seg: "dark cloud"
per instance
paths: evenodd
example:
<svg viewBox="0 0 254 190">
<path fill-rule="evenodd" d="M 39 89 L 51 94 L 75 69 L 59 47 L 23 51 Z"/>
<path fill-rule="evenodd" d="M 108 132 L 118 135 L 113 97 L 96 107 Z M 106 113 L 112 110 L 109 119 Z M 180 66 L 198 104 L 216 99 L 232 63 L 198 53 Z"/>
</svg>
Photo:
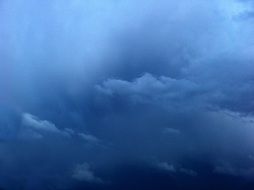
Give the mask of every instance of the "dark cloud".
<svg viewBox="0 0 254 190">
<path fill-rule="evenodd" d="M 253 5 L 252 1 L 216 0 L 212 2 L 197 0 L 190 1 L 182 0 L 176 2 L 164 0 L 118 1 L 97 2 L 88 0 L 61 1 L 55 0 L 21 2 L 17 0 L 9 1 L 0 1 L 0 43 L 5 45 L 0 45 L 0 136 L 0 187 L 7 189 L 85 189 L 89 190 L 170 189 L 253 189 L 253 136 L 254 132 L 253 99 L 253 34 L 252 19 Z"/>
</svg>

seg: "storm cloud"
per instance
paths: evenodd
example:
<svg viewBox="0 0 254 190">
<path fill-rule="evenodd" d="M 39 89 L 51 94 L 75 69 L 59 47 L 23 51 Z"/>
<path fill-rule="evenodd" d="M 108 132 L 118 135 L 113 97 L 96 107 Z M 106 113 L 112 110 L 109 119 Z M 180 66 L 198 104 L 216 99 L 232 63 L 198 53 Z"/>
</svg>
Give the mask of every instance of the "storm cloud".
<svg viewBox="0 0 254 190">
<path fill-rule="evenodd" d="M 188 189 L 252 189 L 254 176 L 254 148 L 254 109 L 254 76 L 253 2 L 240 0 L 211 1 L 193 0 L 170 1 L 166 0 L 122 0 L 118 1 L 66 0 L 29 0 L 25 2 L 18 0 L 1 0 L 0 6 L 0 188 L 9 190 L 30 189 L 67 189 L 116 190 L 143 189 L 147 190 Z"/>
</svg>

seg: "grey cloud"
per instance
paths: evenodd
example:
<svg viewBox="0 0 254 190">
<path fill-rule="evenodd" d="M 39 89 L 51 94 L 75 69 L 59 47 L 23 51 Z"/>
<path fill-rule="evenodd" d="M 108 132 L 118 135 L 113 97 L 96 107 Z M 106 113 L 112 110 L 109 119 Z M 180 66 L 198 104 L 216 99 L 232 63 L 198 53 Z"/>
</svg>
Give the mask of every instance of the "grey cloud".
<svg viewBox="0 0 254 190">
<path fill-rule="evenodd" d="M 41 120 L 37 117 L 33 115 L 28 113 L 24 113 L 22 116 L 22 125 L 20 130 L 20 134 L 19 134 L 21 138 L 33 138 L 38 139 L 46 137 L 48 137 L 51 135 L 55 135 L 64 137 L 69 139 L 70 138 L 71 138 L 75 139 L 79 137 L 86 142 L 84 143 L 97 144 L 100 142 L 98 138 L 90 134 L 82 132 L 83 133 L 79 133 L 70 128 L 66 128 L 62 129 L 57 128 L 56 125 L 49 121 L 45 120 Z"/>
<path fill-rule="evenodd" d="M 103 181 L 100 178 L 96 177 L 94 173 L 91 169 L 89 164 L 88 163 L 84 163 L 82 164 L 78 164 L 75 168 L 73 172 L 72 177 L 77 180 L 90 182 L 95 183 L 100 183 Z"/>
<path fill-rule="evenodd" d="M 166 170 L 172 172 L 176 172 L 175 166 L 171 164 L 169 164 L 166 162 L 162 162 L 158 164 L 158 167 L 164 170 Z"/>
<path fill-rule="evenodd" d="M 254 168 L 252 167 L 244 167 L 246 168 L 242 167 L 232 166 L 232 165 L 228 163 L 224 163 L 223 165 L 216 166 L 214 170 L 214 172 L 222 174 L 237 176 L 238 176 L 248 179 L 253 180 L 254 176 Z"/>
<path fill-rule="evenodd" d="M 172 107 L 177 106 L 178 103 L 182 103 L 183 100 L 186 104 L 186 107 L 188 107 L 187 102 L 191 102 L 195 101 L 196 102 L 195 106 L 199 107 L 199 101 L 202 101 L 203 95 L 207 92 L 199 86 L 193 82 L 188 80 L 182 79 L 175 79 L 168 77 L 161 76 L 157 78 L 150 74 L 146 74 L 132 81 L 131 82 L 117 79 L 111 79 L 106 81 L 100 86 L 96 87 L 98 91 L 104 93 L 102 94 L 108 95 L 112 97 L 116 96 L 124 97 L 128 100 L 130 100 L 133 104 L 138 103 L 146 103 L 157 104 L 161 105 L 165 104 L 165 106 Z"/>
<path fill-rule="evenodd" d="M 41 138 L 48 134 L 54 134 L 63 136 L 67 137 L 71 136 L 70 135 L 68 128 L 65 132 L 65 130 L 61 130 L 56 127 L 55 124 L 52 123 L 46 120 L 41 120 L 37 117 L 28 113 L 24 113 L 22 116 L 22 122 L 24 127 L 21 130 L 21 136 L 28 137 Z"/>
<path fill-rule="evenodd" d="M 51 99 L 58 89 L 72 97 L 86 90 L 87 86 L 95 80 L 106 78 L 110 75 L 127 78 L 133 78 L 142 73 L 147 72 L 159 75 L 168 75 L 174 77 L 180 77 L 188 65 L 207 58 L 218 56 L 218 52 L 230 49 L 231 43 L 238 31 L 234 30 L 235 21 L 231 20 L 228 14 L 234 14 L 235 1 L 228 1 L 226 6 L 221 1 L 203 2 L 196 0 L 189 2 L 183 0 L 176 2 L 160 0 L 160 3 L 153 1 L 141 1 L 137 2 L 132 0 L 128 2 L 121 1 L 117 2 L 112 1 L 108 2 L 80 1 L 76 0 L 72 2 L 66 1 L 61 2 L 56 1 L 45 1 L 38 9 L 35 2 L 29 2 L 21 4 L 17 1 L 4 1 L 2 5 L 1 34 L 6 36 L 2 43 L 7 45 L 3 49 L 4 65 L 3 70 L 8 71 L 3 77 L 11 83 L 12 88 L 5 92 L 5 96 L 10 97 L 9 101 L 23 107 L 38 101 L 36 96 L 41 96 L 50 85 L 53 90 L 49 99 Z M 36 9 L 42 16 L 33 16 Z M 19 28 L 23 32 L 16 33 Z M 233 47 L 238 50 L 238 45 Z M 227 11 L 216 11 L 226 9 Z M 14 57 L 14 59 L 7 58 Z"/>
<path fill-rule="evenodd" d="M 176 172 L 182 173 L 190 176 L 194 176 L 193 177 L 198 175 L 197 172 L 194 171 L 190 169 L 188 169 L 181 167 L 176 167 L 172 164 L 168 164 L 167 162 L 162 162 L 158 164 L 158 167 L 161 169 L 166 171 L 175 173 Z"/>
<path fill-rule="evenodd" d="M 100 172 L 108 174 L 120 165 L 132 162 L 138 162 L 152 166 L 155 160 L 164 160 L 155 166 L 176 173 L 192 176 L 199 173 L 195 164 L 184 163 L 191 160 L 198 160 L 216 168 L 214 173 L 222 172 L 239 176 L 248 176 L 252 171 L 252 160 L 248 155 L 254 155 L 252 148 L 254 131 L 253 124 L 253 84 L 253 41 L 252 6 L 245 1 L 225 0 L 206 1 L 196 0 L 191 1 L 181 0 L 177 1 L 159 0 L 100 1 L 83 0 L 64 1 L 54 0 L 36 1 L 2 0 L 0 4 L 0 43 L 5 45 L 0 47 L 0 86 L 1 90 L 0 99 L 0 185 L 15 190 L 15 184 L 19 184 L 26 189 L 61 189 L 70 187 L 73 180 L 82 183 L 101 181 Z M 229 166 L 220 165 L 220 160 L 224 160 Z M 33 141 L 24 141 L 24 139 L 41 139 Z"/>
<path fill-rule="evenodd" d="M 197 172 L 193 171 L 194 170 L 184 168 L 180 168 L 180 170 L 179 171 L 187 175 L 192 176 L 193 176 L 193 177 L 198 175 Z"/>
<path fill-rule="evenodd" d="M 78 136 L 79 136 L 86 141 L 92 143 L 98 143 L 99 141 L 99 139 L 92 135 L 83 133 L 79 133 Z"/>
<path fill-rule="evenodd" d="M 168 77 L 161 77 L 157 78 L 147 74 L 130 82 L 117 79 L 109 79 L 100 86 L 96 86 L 98 93 L 98 104 L 108 102 L 99 108 L 107 107 L 105 112 L 110 112 L 110 114 L 106 114 L 107 120 L 115 119 L 111 115 L 116 108 L 119 120 L 114 120 L 116 127 L 113 128 L 106 123 L 104 123 L 109 131 L 113 131 L 121 137 L 111 139 L 116 144 L 124 143 L 121 146 L 133 146 L 137 143 L 141 149 L 135 152 L 136 156 L 143 154 L 163 158 L 167 152 L 170 158 L 178 157 L 182 154 L 208 154 L 211 159 L 218 160 L 224 158 L 232 161 L 237 156 L 245 156 L 254 151 L 249 148 L 253 141 L 251 135 L 253 131 L 253 115 L 247 115 L 243 112 L 239 112 L 223 109 L 221 103 L 213 90 L 208 88 L 205 91 L 205 86 L 193 84 L 191 81 L 172 79 Z M 137 134 L 137 139 L 143 139 L 141 142 L 132 138 L 132 142 L 122 140 L 130 138 L 133 133 Z M 177 133 L 182 135 L 165 135 L 166 130 L 170 133 Z M 119 112 L 119 105 L 127 106 L 121 108 Z M 241 147 L 245 147 L 245 151 L 242 151 Z M 232 159 L 228 158 L 228 155 L 232 155 Z M 120 102 L 118 105 L 113 102 Z M 158 133 L 158 131 L 163 131 L 163 133 Z M 156 121 L 155 125 L 152 120 Z M 142 118 L 141 122 L 138 118 Z M 125 130 L 128 132 L 121 132 Z"/>
</svg>

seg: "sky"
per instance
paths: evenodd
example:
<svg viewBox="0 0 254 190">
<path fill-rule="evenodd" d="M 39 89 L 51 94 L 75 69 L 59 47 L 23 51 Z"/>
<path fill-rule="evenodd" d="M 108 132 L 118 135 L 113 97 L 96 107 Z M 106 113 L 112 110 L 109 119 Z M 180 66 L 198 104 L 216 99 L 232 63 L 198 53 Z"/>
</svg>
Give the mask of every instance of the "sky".
<svg viewBox="0 0 254 190">
<path fill-rule="evenodd" d="M 217 189 L 234 190 L 252 190 L 254 186 L 254 23 L 254 0 L 177 0 L 109 0 L 105 1 L 93 0 L 0 0 L 0 190 L 170 190 L 213 190 Z"/>
</svg>

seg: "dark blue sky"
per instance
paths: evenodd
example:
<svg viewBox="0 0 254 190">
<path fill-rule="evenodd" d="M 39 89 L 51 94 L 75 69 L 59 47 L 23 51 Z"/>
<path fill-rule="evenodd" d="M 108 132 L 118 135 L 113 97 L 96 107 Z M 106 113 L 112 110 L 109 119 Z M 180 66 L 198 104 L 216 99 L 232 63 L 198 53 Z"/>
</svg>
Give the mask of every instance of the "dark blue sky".
<svg viewBox="0 0 254 190">
<path fill-rule="evenodd" d="M 0 189 L 7 190 L 160 190 L 218 190 L 252 190 L 254 186 L 254 27 L 254 2 L 250 0 L 216 0 L 212 1 L 196 0 L 110 0 L 106 1 L 84 0 L 0 0 Z"/>
</svg>

